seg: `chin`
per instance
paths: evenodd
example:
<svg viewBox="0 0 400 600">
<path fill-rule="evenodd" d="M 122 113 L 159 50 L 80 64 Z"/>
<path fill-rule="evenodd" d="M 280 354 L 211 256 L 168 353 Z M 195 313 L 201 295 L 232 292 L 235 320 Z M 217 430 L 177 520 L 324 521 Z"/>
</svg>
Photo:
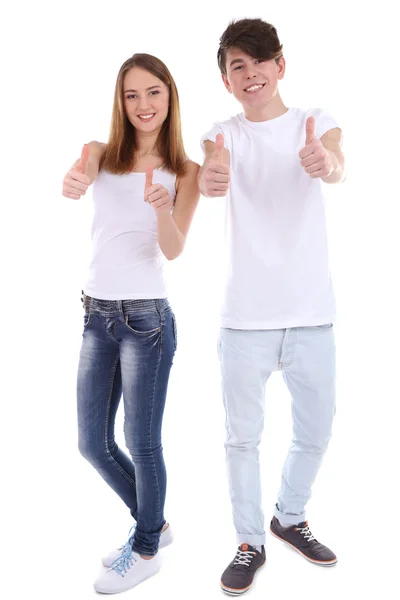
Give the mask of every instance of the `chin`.
<svg viewBox="0 0 400 600">
<path fill-rule="evenodd" d="M 135 129 L 141 132 L 146 133 L 152 133 L 160 130 L 161 124 L 159 123 L 150 123 L 146 124 L 139 121 L 139 122 L 135 121 L 134 125 Z"/>
</svg>

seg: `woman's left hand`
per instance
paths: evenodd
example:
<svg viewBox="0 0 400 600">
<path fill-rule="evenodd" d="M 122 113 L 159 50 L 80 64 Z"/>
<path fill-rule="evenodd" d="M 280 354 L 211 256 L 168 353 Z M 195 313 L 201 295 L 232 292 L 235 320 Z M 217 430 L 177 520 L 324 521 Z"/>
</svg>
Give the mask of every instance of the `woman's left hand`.
<svg viewBox="0 0 400 600">
<path fill-rule="evenodd" d="M 160 212 L 170 212 L 173 206 L 173 202 L 167 189 L 163 185 L 159 184 L 152 184 L 152 169 L 148 168 L 146 171 L 146 183 L 144 193 L 144 200 L 150 203 L 157 213 Z"/>
</svg>

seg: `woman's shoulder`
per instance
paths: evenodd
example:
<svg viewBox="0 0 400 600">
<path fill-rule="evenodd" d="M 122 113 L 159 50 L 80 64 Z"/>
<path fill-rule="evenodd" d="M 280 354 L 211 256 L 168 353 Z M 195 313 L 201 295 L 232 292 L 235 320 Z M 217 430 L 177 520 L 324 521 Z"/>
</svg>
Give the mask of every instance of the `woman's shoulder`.
<svg viewBox="0 0 400 600">
<path fill-rule="evenodd" d="M 96 151 L 100 151 L 104 152 L 107 148 L 107 144 L 94 140 L 93 140 L 88 143 L 89 148 Z"/>
<path fill-rule="evenodd" d="M 185 167 L 184 172 L 181 176 L 178 177 L 178 179 L 186 179 L 184 178 L 190 179 L 197 175 L 200 168 L 200 165 L 193 161 L 189 159 L 186 159 L 184 167 Z"/>
<path fill-rule="evenodd" d="M 197 190 L 198 187 L 197 178 L 200 167 L 200 165 L 193 161 L 189 159 L 185 161 L 184 170 L 182 174 L 177 176 L 176 183 L 176 189 L 186 189 Z"/>
<path fill-rule="evenodd" d="M 186 168 L 189 169 L 194 170 L 198 170 L 200 167 L 201 166 L 197 163 L 189 159 L 187 159 L 185 163 Z"/>
</svg>

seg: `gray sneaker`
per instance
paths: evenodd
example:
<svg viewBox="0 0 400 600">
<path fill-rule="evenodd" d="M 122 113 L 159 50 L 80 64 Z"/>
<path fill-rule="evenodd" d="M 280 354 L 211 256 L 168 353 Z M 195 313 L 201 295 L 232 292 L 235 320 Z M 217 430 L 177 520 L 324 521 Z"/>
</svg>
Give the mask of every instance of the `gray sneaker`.
<svg viewBox="0 0 400 600">
<path fill-rule="evenodd" d="M 283 528 L 276 517 L 273 517 L 270 526 L 271 533 L 277 538 L 296 549 L 304 558 L 313 563 L 322 566 L 334 566 L 338 560 L 335 554 L 327 547 L 317 541 L 311 532 L 307 521 L 301 523 L 295 526 L 287 528 Z"/>
<path fill-rule="evenodd" d="M 243 543 L 238 549 L 235 557 L 223 573 L 221 580 L 221 586 L 223 591 L 231 595 L 240 595 L 247 591 L 252 585 L 255 573 L 266 561 L 265 549 L 263 545 L 261 553 L 256 550 L 253 546 Z"/>
</svg>

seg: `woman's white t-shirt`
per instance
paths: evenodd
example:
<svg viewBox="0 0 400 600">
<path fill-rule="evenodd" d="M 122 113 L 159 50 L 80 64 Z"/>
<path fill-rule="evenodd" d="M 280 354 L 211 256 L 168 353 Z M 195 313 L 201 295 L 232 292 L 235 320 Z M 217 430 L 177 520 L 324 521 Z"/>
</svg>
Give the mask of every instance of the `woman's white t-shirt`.
<svg viewBox="0 0 400 600">
<path fill-rule="evenodd" d="M 87 295 L 95 298 L 109 300 L 165 298 L 167 294 L 164 278 L 164 259 L 158 243 L 156 210 L 148 203 L 144 201 L 145 173 L 131 173 L 123 175 L 116 175 L 101 170 L 93 185 L 94 216 L 92 227 L 92 255 L 87 282 L 84 289 Z M 172 199 L 176 198 L 176 176 L 165 170 L 155 169 L 153 173 L 153 184 L 159 183 L 167 188 Z"/>
</svg>

